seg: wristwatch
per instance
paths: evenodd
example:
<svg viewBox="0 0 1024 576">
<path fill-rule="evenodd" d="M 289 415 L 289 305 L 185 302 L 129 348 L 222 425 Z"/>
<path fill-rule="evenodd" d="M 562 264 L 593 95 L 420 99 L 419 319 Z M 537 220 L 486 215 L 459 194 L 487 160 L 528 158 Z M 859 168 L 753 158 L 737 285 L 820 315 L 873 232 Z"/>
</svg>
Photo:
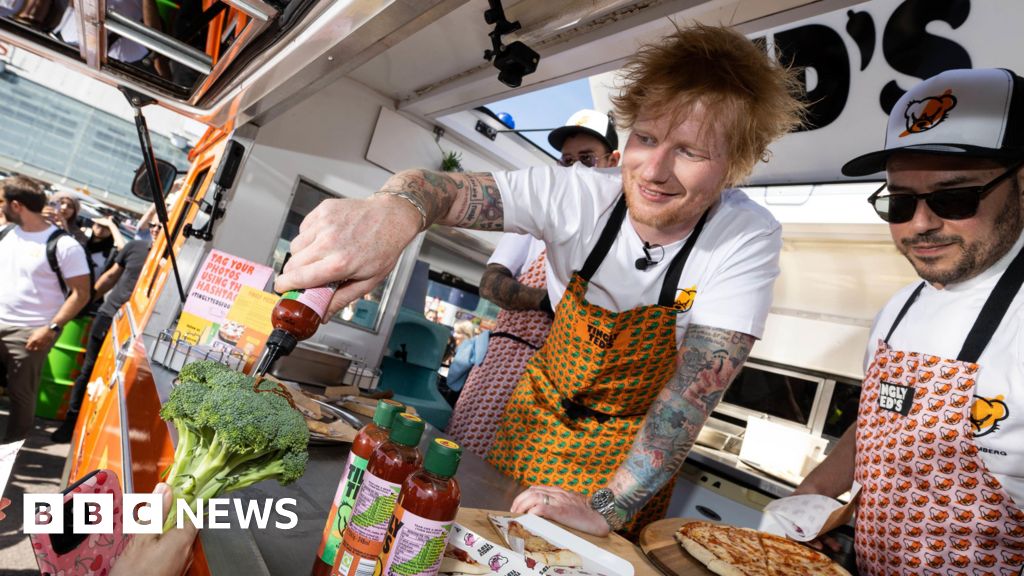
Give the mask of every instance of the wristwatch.
<svg viewBox="0 0 1024 576">
<path fill-rule="evenodd" d="M 608 488 L 601 488 L 592 495 L 590 501 L 590 507 L 604 517 L 612 531 L 619 530 L 625 523 L 624 519 L 616 512 L 615 505 L 615 494 Z"/>
<path fill-rule="evenodd" d="M 62 330 L 62 326 L 60 324 L 56 323 L 51 323 L 48 327 L 49 330 L 54 332 L 55 334 L 59 336 Z"/>
</svg>

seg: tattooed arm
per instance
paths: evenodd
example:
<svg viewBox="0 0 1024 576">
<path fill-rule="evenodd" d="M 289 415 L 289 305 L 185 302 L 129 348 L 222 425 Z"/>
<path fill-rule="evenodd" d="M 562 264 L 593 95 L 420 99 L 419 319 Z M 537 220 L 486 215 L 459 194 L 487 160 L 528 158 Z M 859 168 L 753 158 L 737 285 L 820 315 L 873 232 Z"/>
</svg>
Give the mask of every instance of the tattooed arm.
<svg viewBox="0 0 1024 576">
<path fill-rule="evenodd" d="M 711 411 L 716 407 L 728 386 L 741 369 L 755 340 L 752 336 L 733 331 L 690 324 L 679 350 L 676 374 L 666 385 L 648 411 L 643 425 L 625 461 L 619 468 L 609 487 L 616 496 L 616 510 L 625 519 L 630 519 L 668 482 L 681 466 Z"/>
<path fill-rule="evenodd" d="M 538 310 L 547 293 L 545 289 L 526 286 L 517 281 L 508 268 L 499 264 L 488 264 L 480 282 L 480 295 L 504 309 L 509 310 Z"/>
<path fill-rule="evenodd" d="M 501 197 L 492 175 L 488 173 L 460 173 L 434 172 L 423 170 L 406 170 L 391 177 L 376 195 L 401 197 L 419 210 L 426 228 L 435 223 L 450 226 L 483 230 L 501 230 L 503 226 L 503 213 Z"/>
</svg>

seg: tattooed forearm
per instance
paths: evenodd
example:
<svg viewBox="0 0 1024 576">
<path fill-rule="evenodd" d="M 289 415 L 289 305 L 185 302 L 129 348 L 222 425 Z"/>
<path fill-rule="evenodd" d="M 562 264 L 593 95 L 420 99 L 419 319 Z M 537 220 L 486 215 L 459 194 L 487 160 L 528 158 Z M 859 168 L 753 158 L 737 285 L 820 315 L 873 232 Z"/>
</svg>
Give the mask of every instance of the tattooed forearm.
<svg viewBox="0 0 1024 576">
<path fill-rule="evenodd" d="M 404 195 L 415 205 L 421 208 L 427 228 L 434 223 L 451 226 L 484 230 L 501 230 L 503 226 L 503 215 L 501 198 L 493 177 L 485 173 L 442 173 L 423 170 L 407 170 L 392 176 L 376 194 L 381 195 Z"/>
<path fill-rule="evenodd" d="M 618 470 L 609 486 L 616 495 L 617 510 L 627 519 L 631 518 L 666 484 L 681 466 L 708 416 L 717 405 L 729 384 L 740 370 L 749 353 L 754 340 L 752 336 L 732 331 L 696 325 L 690 325 L 679 350 L 676 374 L 666 385 L 648 411 L 645 421 L 624 463 Z"/>
<path fill-rule="evenodd" d="M 526 286 L 517 281 L 506 267 L 499 264 L 488 264 L 479 284 L 480 295 L 506 310 L 537 310 L 546 293 L 545 289 Z"/>
</svg>

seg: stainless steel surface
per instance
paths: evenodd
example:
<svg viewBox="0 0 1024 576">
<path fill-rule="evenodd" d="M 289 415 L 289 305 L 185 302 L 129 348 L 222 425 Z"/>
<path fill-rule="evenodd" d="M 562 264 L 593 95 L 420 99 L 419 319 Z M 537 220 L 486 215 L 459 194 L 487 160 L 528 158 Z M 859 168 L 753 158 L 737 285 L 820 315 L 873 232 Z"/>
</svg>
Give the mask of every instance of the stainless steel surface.
<svg viewBox="0 0 1024 576">
<path fill-rule="evenodd" d="M 723 450 L 728 442 L 732 437 L 728 434 L 706 426 L 701 429 L 695 442 L 698 445 L 708 447 L 715 450 Z"/>
<path fill-rule="evenodd" d="M 212 59 L 204 52 L 196 49 L 178 40 L 121 15 L 115 12 L 107 12 L 105 24 L 107 29 L 167 57 L 204 75 L 209 75 L 212 68 Z"/>
<path fill-rule="evenodd" d="M 741 462 L 736 455 L 699 446 L 694 446 L 686 459 L 707 467 L 716 473 L 724 477 L 750 487 L 779 498 L 790 495 L 796 486 L 791 485 L 773 478 Z"/>
<path fill-rule="evenodd" d="M 367 422 L 358 415 L 338 406 L 316 400 L 312 400 L 321 407 L 321 412 L 327 415 L 325 421 L 329 423 L 342 420 L 358 430 Z M 322 435 L 311 431 L 310 434 L 310 445 L 318 445 L 351 444 L 351 442 Z"/>
<path fill-rule="evenodd" d="M 353 359 L 340 350 L 320 345 L 316 349 L 304 343 L 296 347 L 290 355 L 279 358 L 271 369 L 270 374 L 276 378 L 305 384 L 314 384 L 324 386 L 340 386 Z"/>
</svg>

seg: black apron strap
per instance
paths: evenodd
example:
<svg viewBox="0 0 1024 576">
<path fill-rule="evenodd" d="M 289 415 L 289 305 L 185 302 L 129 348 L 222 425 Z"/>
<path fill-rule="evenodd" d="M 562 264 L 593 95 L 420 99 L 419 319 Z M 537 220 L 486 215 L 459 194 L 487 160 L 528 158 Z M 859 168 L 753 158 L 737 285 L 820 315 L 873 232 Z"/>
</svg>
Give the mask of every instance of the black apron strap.
<svg viewBox="0 0 1024 576">
<path fill-rule="evenodd" d="M 884 340 L 887 345 L 894 332 L 904 317 L 918 297 L 925 286 L 925 282 L 921 282 L 915 289 L 910 296 L 899 312 L 887 334 Z"/>
<path fill-rule="evenodd" d="M 495 331 L 490 334 L 489 338 L 493 339 L 496 338 L 503 338 L 508 339 L 526 346 L 535 351 L 539 350 L 540 347 L 519 336 L 509 332 L 501 331 Z"/>
<path fill-rule="evenodd" d="M 624 196 L 620 196 L 595 246 L 586 260 L 583 267 L 578 274 L 583 280 L 589 282 L 608 253 L 620 229 L 627 211 L 626 203 Z"/>
<path fill-rule="evenodd" d="M 997 329 L 1024 282 L 1024 250 L 1021 250 L 1014 258 L 993 289 L 980 312 L 965 341 L 957 359 L 964 362 L 976 363 Z"/>
<path fill-rule="evenodd" d="M 707 220 L 710 208 L 701 216 L 681 250 L 671 261 L 661 289 L 658 304 L 665 307 L 671 307 L 674 303 L 681 275 L 689 256 Z"/>
</svg>

